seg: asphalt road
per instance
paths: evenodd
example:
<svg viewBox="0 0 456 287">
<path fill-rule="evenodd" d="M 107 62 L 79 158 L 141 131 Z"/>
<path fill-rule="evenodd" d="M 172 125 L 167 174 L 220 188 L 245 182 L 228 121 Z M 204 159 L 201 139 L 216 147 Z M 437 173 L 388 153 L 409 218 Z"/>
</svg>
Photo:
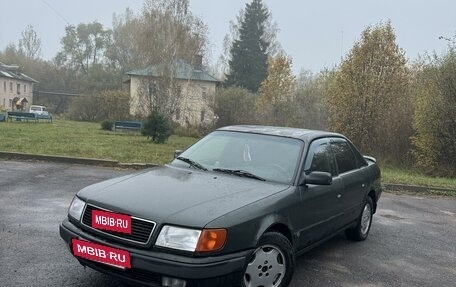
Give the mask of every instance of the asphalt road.
<svg viewBox="0 0 456 287">
<path fill-rule="evenodd" d="M 386 194 L 380 200 L 378 213 L 375 215 L 370 235 L 367 241 L 359 243 L 349 241 L 342 235 L 336 237 L 299 258 L 291 286 L 350 286 L 367 287 L 400 286 L 456 286 L 456 200 L 448 198 L 436 198 Z M 76 165 L 35 162 L 0 161 L 0 286 L 104 286 L 108 287 L 124 286 L 120 281 L 83 267 L 72 257 L 59 236 L 58 225 L 66 215 L 67 208 L 74 194 L 84 186 L 106 179 L 128 173 L 133 171 Z"/>
</svg>

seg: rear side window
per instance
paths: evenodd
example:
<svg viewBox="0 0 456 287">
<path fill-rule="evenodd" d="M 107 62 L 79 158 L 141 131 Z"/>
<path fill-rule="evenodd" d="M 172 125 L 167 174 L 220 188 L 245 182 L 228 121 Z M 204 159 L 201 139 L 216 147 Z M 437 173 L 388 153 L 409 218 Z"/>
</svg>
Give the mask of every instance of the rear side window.
<svg viewBox="0 0 456 287">
<path fill-rule="evenodd" d="M 354 153 L 357 160 L 357 167 L 361 168 L 362 167 L 367 166 L 368 164 L 361 153 L 357 150 L 357 148 L 352 145 L 354 144 L 350 144 L 350 146 L 353 152 Z"/>
<path fill-rule="evenodd" d="M 331 142 L 331 147 L 336 159 L 337 164 L 338 166 L 339 174 L 353 170 L 357 168 L 358 167 L 357 162 L 357 160 L 351 148 L 347 142 L 343 140 L 338 140 L 334 142 Z"/>
</svg>

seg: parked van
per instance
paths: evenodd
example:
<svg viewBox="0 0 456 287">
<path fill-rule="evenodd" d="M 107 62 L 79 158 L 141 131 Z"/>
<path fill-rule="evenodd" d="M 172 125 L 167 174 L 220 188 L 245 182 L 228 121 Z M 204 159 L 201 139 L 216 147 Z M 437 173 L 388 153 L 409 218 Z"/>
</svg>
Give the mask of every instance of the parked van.
<svg viewBox="0 0 456 287">
<path fill-rule="evenodd" d="M 38 115 L 45 116 L 49 116 L 49 114 L 46 107 L 44 106 L 35 105 L 31 105 L 29 111 L 30 113 L 34 113 Z"/>
</svg>

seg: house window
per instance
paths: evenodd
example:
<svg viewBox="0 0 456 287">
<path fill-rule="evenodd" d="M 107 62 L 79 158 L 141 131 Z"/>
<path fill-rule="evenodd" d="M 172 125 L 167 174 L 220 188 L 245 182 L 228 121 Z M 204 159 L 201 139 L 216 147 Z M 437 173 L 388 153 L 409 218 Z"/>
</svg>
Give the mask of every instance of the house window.
<svg viewBox="0 0 456 287">
<path fill-rule="evenodd" d="M 20 87 L 21 89 L 20 84 L 17 84 L 17 94 L 20 95 L 21 93 Z"/>
<path fill-rule="evenodd" d="M 205 116 L 205 110 L 202 110 L 201 113 L 201 122 L 204 122 Z"/>
<path fill-rule="evenodd" d="M 4 97 L 3 102 L 3 107 L 6 108 L 6 100 Z"/>
<path fill-rule="evenodd" d="M 13 104 L 13 103 L 12 99 L 9 99 L 9 107 L 12 108 Z"/>
<path fill-rule="evenodd" d="M 180 120 L 180 110 L 178 107 L 175 112 L 175 116 L 176 120 Z"/>
<path fill-rule="evenodd" d="M 24 84 L 24 93 L 28 92 L 27 91 L 27 86 L 28 85 Z"/>
<path fill-rule="evenodd" d="M 150 97 L 153 97 L 156 92 L 156 88 L 157 90 L 155 82 L 150 82 L 148 86 L 148 92 Z"/>
<path fill-rule="evenodd" d="M 7 84 L 5 80 L 4 82 L 4 92 L 8 91 L 7 90 Z"/>
<path fill-rule="evenodd" d="M 181 85 L 177 85 L 177 91 L 176 89 L 177 98 L 179 99 L 180 98 L 182 93 L 182 89 Z"/>
<path fill-rule="evenodd" d="M 13 84 L 14 83 L 10 82 L 10 93 L 13 93 Z"/>
<path fill-rule="evenodd" d="M 203 100 L 207 100 L 207 87 L 202 87 L 202 98 Z"/>
</svg>

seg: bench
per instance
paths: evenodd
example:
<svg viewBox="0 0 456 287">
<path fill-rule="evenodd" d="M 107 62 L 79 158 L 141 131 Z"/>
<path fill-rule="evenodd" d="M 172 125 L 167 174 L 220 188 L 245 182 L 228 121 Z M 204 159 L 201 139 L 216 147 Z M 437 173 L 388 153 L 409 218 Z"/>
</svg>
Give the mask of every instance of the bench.
<svg viewBox="0 0 456 287">
<path fill-rule="evenodd" d="M 27 121 L 32 120 L 36 123 L 37 122 L 39 122 L 39 120 L 46 120 L 51 123 L 52 123 L 52 116 L 51 114 L 47 115 L 39 115 L 34 113 L 22 112 L 7 112 L 7 120 L 13 121 L 14 118 L 17 121 Z"/>
<path fill-rule="evenodd" d="M 136 121 L 115 121 L 114 124 L 114 131 L 118 130 L 127 130 L 136 131 L 140 131 L 142 127 L 142 122 Z"/>
<path fill-rule="evenodd" d="M 37 115 L 33 113 L 19 112 L 7 112 L 7 121 L 9 120 L 12 122 L 14 118 L 17 121 L 27 121 L 32 120 L 36 123 L 38 120 L 36 116 Z"/>
</svg>

